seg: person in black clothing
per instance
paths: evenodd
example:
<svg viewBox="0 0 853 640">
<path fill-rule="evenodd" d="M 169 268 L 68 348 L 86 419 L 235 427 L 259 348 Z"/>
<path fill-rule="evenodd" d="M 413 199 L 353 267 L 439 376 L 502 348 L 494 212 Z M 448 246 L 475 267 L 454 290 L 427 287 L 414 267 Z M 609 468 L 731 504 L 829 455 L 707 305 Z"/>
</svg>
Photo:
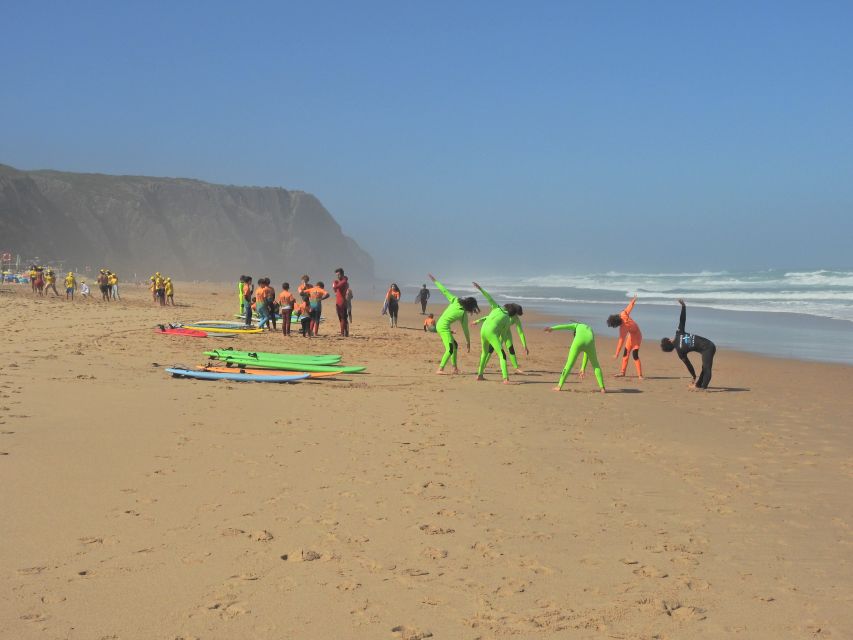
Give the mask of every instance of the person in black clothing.
<svg viewBox="0 0 853 640">
<path fill-rule="evenodd" d="M 422 287 L 416 296 L 415 302 L 420 303 L 422 310 L 421 315 L 426 315 L 426 309 L 430 295 L 430 292 L 425 283 Z"/>
<path fill-rule="evenodd" d="M 713 362 L 716 350 L 715 344 L 706 338 L 695 334 L 685 333 L 686 313 L 686 306 L 683 300 L 677 300 L 681 306 L 680 321 L 674 339 L 666 338 L 661 339 L 661 349 L 665 352 L 676 351 L 679 357 L 684 363 L 694 381 L 692 388 L 702 390 L 707 389 L 711 379 Z M 694 351 L 700 353 L 702 358 L 702 368 L 698 380 L 694 369 L 686 354 Z"/>
</svg>

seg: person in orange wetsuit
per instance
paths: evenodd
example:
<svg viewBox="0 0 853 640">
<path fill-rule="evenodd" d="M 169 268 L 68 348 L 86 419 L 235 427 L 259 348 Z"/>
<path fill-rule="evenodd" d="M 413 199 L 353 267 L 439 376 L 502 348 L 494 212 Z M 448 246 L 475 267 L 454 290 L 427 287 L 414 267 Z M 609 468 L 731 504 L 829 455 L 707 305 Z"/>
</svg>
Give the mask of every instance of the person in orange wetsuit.
<svg viewBox="0 0 853 640">
<path fill-rule="evenodd" d="M 619 327 L 619 337 L 614 358 L 618 357 L 623 348 L 621 370 L 619 374 L 614 374 L 614 377 L 624 377 L 628 366 L 629 354 L 633 357 L 639 380 L 643 379 L 642 365 L 639 355 L 639 349 L 642 342 L 642 334 L 637 324 L 630 316 L 637 300 L 636 294 L 620 314 L 610 315 L 607 320 L 607 325 L 612 328 Z"/>
</svg>

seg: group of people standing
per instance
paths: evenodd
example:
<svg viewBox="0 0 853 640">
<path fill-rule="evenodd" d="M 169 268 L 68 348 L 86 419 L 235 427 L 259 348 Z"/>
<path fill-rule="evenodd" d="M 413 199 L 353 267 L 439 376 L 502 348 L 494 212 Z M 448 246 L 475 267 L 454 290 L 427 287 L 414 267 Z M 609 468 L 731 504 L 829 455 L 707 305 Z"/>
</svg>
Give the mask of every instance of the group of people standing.
<svg viewBox="0 0 853 640">
<path fill-rule="evenodd" d="M 52 268 L 33 265 L 28 273 L 33 293 L 40 296 L 46 296 L 51 290 L 55 297 L 61 297 L 56 286 L 57 275 Z M 108 269 L 100 269 L 96 279 L 103 301 L 120 300 L 118 281 L 118 276 Z M 67 302 L 73 300 L 78 290 L 84 299 L 90 298 L 90 289 L 84 278 L 79 280 L 73 271 L 69 271 L 64 278 L 65 293 Z"/>
<path fill-rule="evenodd" d="M 103 301 L 120 300 L 118 281 L 118 276 L 108 269 L 100 269 L 96 281 L 98 285 Z"/>
<path fill-rule="evenodd" d="M 498 304 L 477 282 L 472 285 L 483 294 L 490 306 L 489 314 L 474 323 L 480 324 L 481 350 L 476 380 L 484 380 L 484 370 L 491 356 L 497 352 L 503 383 L 509 384 L 507 364 L 508 356 L 516 371 L 520 372 L 510 329 L 514 326 L 522 347 L 529 353 L 521 322 L 523 307 L 515 303 Z M 662 338 L 661 349 L 665 352 L 676 351 L 693 379 L 691 389 L 706 390 L 710 382 L 716 348 L 713 342 L 704 337 L 686 332 L 686 305 L 680 298 L 681 311 L 679 324 L 674 338 Z M 469 314 L 481 313 L 475 297 L 456 297 L 430 273 L 430 278 L 447 299 L 449 304 L 434 324 L 445 348 L 436 373 L 443 374 L 448 363 L 452 366 L 451 373 L 458 373 L 458 344 L 451 328 L 454 323 L 460 323 L 466 342 L 466 351 L 470 351 Z M 602 370 L 597 355 L 594 332 L 588 324 L 572 322 L 544 328 L 546 332 L 566 330 L 575 334 L 555 390 L 560 392 L 579 355 L 582 359 L 579 375 L 582 379 L 589 363 L 601 393 L 606 392 Z M 637 300 L 636 295 L 622 311 L 607 318 L 607 326 L 619 329 L 619 337 L 614 358 L 621 358 L 620 372 L 614 377 L 625 377 L 629 359 L 633 358 L 638 377 L 643 380 L 643 371 L 639 353 L 642 342 L 642 333 L 631 315 Z M 698 377 L 686 354 L 697 351 L 702 356 L 702 368 Z M 425 330 L 431 330 L 425 321 Z"/>
<path fill-rule="evenodd" d="M 174 286 L 170 277 L 164 276 L 159 272 L 155 272 L 149 279 L 149 287 L 152 294 L 152 301 L 160 306 L 175 305 L 174 298 Z"/>
<path fill-rule="evenodd" d="M 300 325 L 300 334 L 304 337 L 316 337 L 319 333 L 322 316 L 322 303 L 332 295 L 325 289 L 325 283 L 320 280 L 312 284 L 309 275 L 302 275 L 295 295 L 290 292 L 290 282 L 282 282 L 281 291 L 277 296 L 269 277 L 259 278 L 255 287 L 252 276 L 241 275 L 238 285 L 240 312 L 246 326 L 252 325 L 253 314 L 257 314 L 259 328 L 277 332 L 277 320 L 282 320 L 282 335 L 290 336 L 293 319 Z M 335 277 L 332 287 L 341 336 L 348 337 L 350 324 L 352 320 L 352 306 L 353 292 L 349 285 L 349 281 L 342 268 L 337 268 L 334 273 Z"/>
</svg>

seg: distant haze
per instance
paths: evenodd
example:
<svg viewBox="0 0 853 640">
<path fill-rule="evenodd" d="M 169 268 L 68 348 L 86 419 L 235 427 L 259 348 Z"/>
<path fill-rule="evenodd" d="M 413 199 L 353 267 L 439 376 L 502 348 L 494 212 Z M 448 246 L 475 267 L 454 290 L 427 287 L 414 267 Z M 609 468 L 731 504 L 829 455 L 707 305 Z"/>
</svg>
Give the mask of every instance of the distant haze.
<svg viewBox="0 0 853 640">
<path fill-rule="evenodd" d="M 376 259 L 378 276 L 419 281 L 431 270 L 438 275 L 530 275 L 610 271 L 671 271 L 850 268 L 853 227 L 853 3 L 843 2 L 595 2 L 269 3 L 6 3 L 0 33 L 0 54 L 6 62 L 0 98 L 0 161 L 21 168 L 194 178 L 216 183 L 288 188 L 314 193 L 350 236 Z"/>
</svg>

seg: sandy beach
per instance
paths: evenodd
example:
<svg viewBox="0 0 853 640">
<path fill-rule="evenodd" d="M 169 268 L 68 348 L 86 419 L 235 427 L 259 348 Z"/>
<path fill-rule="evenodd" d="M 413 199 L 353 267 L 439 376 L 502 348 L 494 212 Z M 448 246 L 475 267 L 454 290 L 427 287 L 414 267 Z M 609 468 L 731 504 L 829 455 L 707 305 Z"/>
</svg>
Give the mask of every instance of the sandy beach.
<svg viewBox="0 0 853 640">
<path fill-rule="evenodd" d="M 334 319 L 316 340 L 267 334 L 226 339 L 193 339 L 154 334 L 155 323 L 230 318 L 235 309 L 233 286 L 176 285 L 177 309 L 154 307 L 146 289 L 124 286 L 120 304 L 33 298 L 27 287 L 5 286 L 0 294 L 0 318 L 4 327 L 0 373 L 0 475 L 3 517 L 0 521 L 0 639 L 326 639 L 631 638 L 853 638 L 853 367 L 718 352 L 711 392 L 690 394 L 685 369 L 676 356 L 657 349 L 658 336 L 647 336 L 642 353 L 647 379 L 612 379 L 614 334 L 597 337 L 610 394 L 597 394 L 594 379 L 572 376 L 561 394 L 552 392 L 572 336 L 532 329 L 545 319 L 525 314 L 531 351 L 514 386 L 502 386 L 494 358 L 484 383 L 474 380 L 480 333 L 472 328 L 472 351 L 460 357 L 461 376 L 435 376 L 440 339 L 424 332 L 414 303 L 401 304 L 400 329 L 390 330 L 376 302 L 355 301 L 352 338 L 338 338 Z M 250 350 L 343 354 L 345 364 L 367 364 L 367 373 L 283 385 L 173 380 L 163 366 L 202 364 L 205 348 L 229 346 Z"/>
</svg>

